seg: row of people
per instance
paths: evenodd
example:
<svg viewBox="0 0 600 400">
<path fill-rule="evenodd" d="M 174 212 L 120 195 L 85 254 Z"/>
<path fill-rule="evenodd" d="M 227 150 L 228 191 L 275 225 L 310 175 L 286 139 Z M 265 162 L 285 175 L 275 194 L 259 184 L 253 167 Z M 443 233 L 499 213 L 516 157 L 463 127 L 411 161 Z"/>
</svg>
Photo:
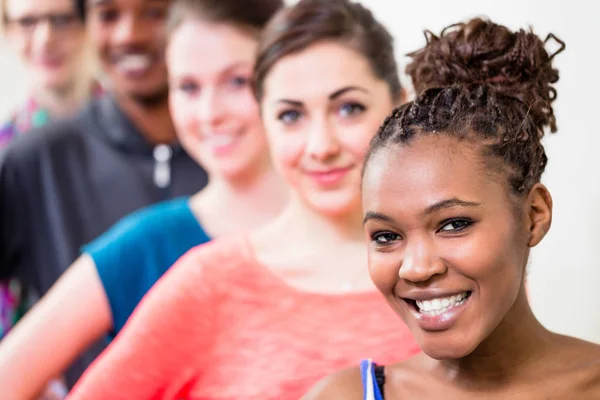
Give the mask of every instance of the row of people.
<svg viewBox="0 0 600 400">
<path fill-rule="evenodd" d="M 251 1 L 242 9 L 237 1 L 174 0 L 167 23 L 170 111 L 182 146 L 209 174 L 209 184 L 196 195 L 164 203 L 131 215 L 84 249 L 84 254 L 0 346 L 0 385 L 16 398 L 29 398 L 100 336 L 126 328 L 74 390 L 71 398 L 299 398 L 317 379 L 369 356 L 386 365 L 411 357 L 408 362 L 381 369 L 366 361 L 363 370 L 354 369 L 323 381 L 310 396 L 317 398 L 362 398 L 364 386 L 366 398 L 448 394 L 466 397 L 478 390 L 502 397 L 522 389 L 533 397 L 595 389 L 588 378 L 596 375 L 597 346 L 547 332 L 532 315 L 524 292 L 524 272 L 529 250 L 541 240 L 551 225 L 551 196 L 539 181 L 547 160 L 540 142 L 545 126 L 555 127 L 551 104 L 558 75 L 542 41 L 530 32 L 512 31 L 487 21 L 474 20 L 429 37 L 427 47 L 413 54 L 407 70 L 419 95 L 416 100 L 394 110 L 404 101 L 390 35 L 363 6 L 348 1 L 306 0 L 282 9 L 280 1 Z M 139 12 L 140 1 L 117 0 L 99 5 L 114 30 L 134 30 L 133 20 L 156 14 Z M 128 55 L 120 69 L 151 62 L 149 54 Z M 142 297 L 174 262 L 174 266 L 146 297 L 132 318 L 128 318 Z M 494 378 L 505 372 L 516 373 L 502 385 Z M 377 136 L 376 129 L 391 112 Z"/>
</svg>

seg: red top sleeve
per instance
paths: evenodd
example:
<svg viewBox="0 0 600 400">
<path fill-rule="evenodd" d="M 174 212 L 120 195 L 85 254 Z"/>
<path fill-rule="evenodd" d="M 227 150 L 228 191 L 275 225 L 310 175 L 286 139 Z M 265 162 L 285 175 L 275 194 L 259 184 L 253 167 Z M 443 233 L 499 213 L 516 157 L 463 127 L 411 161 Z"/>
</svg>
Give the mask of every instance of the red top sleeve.
<svg viewBox="0 0 600 400">
<path fill-rule="evenodd" d="M 181 258 L 163 277 L 144 298 L 121 332 L 108 348 L 92 365 L 85 373 L 69 395 L 69 399 L 74 400 L 108 399 L 115 400 L 176 398 L 184 395 L 187 386 L 192 385 L 193 369 L 185 370 L 201 362 L 202 355 L 209 348 L 213 333 L 214 301 L 213 287 L 197 256 L 202 253 L 193 249 Z M 164 346 L 165 343 L 177 343 L 177 346 Z"/>
</svg>

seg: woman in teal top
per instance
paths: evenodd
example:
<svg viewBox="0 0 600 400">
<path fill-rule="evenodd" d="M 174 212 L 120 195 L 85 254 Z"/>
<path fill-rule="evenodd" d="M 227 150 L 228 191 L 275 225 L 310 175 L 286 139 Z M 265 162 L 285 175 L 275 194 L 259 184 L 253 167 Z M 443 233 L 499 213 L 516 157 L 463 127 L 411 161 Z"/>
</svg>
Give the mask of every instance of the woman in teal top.
<svg viewBox="0 0 600 400">
<path fill-rule="evenodd" d="M 194 246 L 205 243 L 211 238 L 258 227 L 282 211 L 288 196 L 288 189 L 272 168 L 257 103 L 251 91 L 250 84 L 260 30 L 282 4 L 282 0 L 245 0 L 242 6 L 238 0 L 175 0 L 170 18 L 167 53 L 171 112 L 180 142 L 187 152 L 203 166 L 209 175 L 209 183 L 202 191 L 191 197 L 178 199 L 139 211 L 125 218 L 100 238 L 84 247 L 84 254 L 75 262 L 31 312 L 17 325 L 0 345 L 0 388 L 8 398 L 33 398 L 47 382 L 66 368 L 79 353 L 106 335 L 118 333 L 143 295 L 180 256 Z M 202 39 L 185 33 L 191 25 L 196 33 L 200 28 L 204 33 Z"/>
<path fill-rule="evenodd" d="M 131 214 L 123 219 L 107 232 L 93 242 L 84 247 L 84 252 L 91 257 L 103 286 L 112 312 L 112 335 L 119 332 L 143 296 L 177 259 L 194 246 L 208 242 L 210 238 L 201 225 L 190 207 L 190 198 L 185 197 L 157 204 Z"/>
</svg>

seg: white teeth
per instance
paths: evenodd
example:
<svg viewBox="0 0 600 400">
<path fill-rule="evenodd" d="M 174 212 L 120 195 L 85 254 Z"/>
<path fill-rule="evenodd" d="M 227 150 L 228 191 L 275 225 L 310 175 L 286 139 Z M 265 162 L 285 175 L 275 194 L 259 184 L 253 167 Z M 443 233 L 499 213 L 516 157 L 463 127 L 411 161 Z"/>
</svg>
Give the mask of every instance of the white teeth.
<svg viewBox="0 0 600 400">
<path fill-rule="evenodd" d="M 455 307 L 463 303 L 467 296 L 467 292 L 463 292 L 463 293 L 448 297 L 429 300 L 425 300 L 421 301 L 417 300 L 416 303 L 418 307 L 420 312 L 430 315 L 438 315 L 443 313 L 454 307 Z"/>
<path fill-rule="evenodd" d="M 123 57 L 120 63 L 121 68 L 128 70 L 141 70 L 148 69 L 152 62 L 150 57 L 146 55 L 130 55 Z"/>
<path fill-rule="evenodd" d="M 213 146 L 217 147 L 226 146 L 232 144 L 235 140 L 235 135 L 216 135 L 214 136 L 209 136 L 206 140 Z"/>
</svg>

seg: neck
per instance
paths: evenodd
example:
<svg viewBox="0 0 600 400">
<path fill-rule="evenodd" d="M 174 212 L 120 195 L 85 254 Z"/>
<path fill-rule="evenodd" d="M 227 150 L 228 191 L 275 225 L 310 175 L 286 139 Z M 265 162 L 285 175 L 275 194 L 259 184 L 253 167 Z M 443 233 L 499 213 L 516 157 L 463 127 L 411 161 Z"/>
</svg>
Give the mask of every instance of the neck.
<svg viewBox="0 0 600 400">
<path fill-rule="evenodd" d="M 162 101 L 151 104 L 145 104 L 132 98 L 117 95 L 116 100 L 123 111 L 137 128 L 142 136 L 152 145 L 163 144 L 170 144 L 176 141 L 176 134 L 174 129 L 169 111 L 167 97 Z"/>
<path fill-rule="evenodd" d="M 211 175 L 208 186 L 193 196 L 190 203 L 192 210 L 212 237 L 220 236 L 233 230 L 247 230 L 254 229 L 264 224 L 280 213 L 289 198 L 287 187 L 268 162 L 242 176 L 238 176 L 233 179 L 228 179 Z"/>
<path fill-rule="evenodd" d="M 77 111 L 90 95 L 92 90 L 90 81 L 78 83 L 74 82 L 59 88 L 33 89 L 33 96 L 35 100 L 40 107 L 48 111 L 48 113 L 54 117 L 64 117 L 72 114 Z"/>
<path fill-rule="evenodd" d="M 523 285 L 515 303 L 507 315 L 489 337 L 483 342 L 469 355 L 460 359 L 440 361 L 440 365 L 448 377 L 459 382 L 467 382 L 471 385 L 498 385 L 505 384 L 519 380 L 540 372 L 541 359 L 548 354 L 556 336 L 541 325 L 532 312 Z"/>
<path fill-rule="evenodd" d="M 362 212 L 359 205 L 344 213 L 326 215 L 311 208 L 303 201 L 298 196 L 294 194 L 287 208 L 281 216 L 281 224 L 291 231 L 295 237 L 300 237 L 305 238 L 306 242 L 314 241 L 319 247 L 342 243 L 348 244 L 358 242 L 364 245 L 364 234 L 362 224 Z"/>
<path fill-rule="evenodd" d="M 289 285 L 311 292 L 328 293 L 338 293 L 352 291 L 372 291 L 374 288 L 365 265 L 367 257 L 367 249 L 365 245 L 360 206 L 350 212 L 328 215 L 310 207 L 293 193 L 290 203 L 283 213 L 272 223 L 257 231 L 252 232 L 250 239 L 255 258 L 262 264 L 278 272 Z"/>
</svg>

